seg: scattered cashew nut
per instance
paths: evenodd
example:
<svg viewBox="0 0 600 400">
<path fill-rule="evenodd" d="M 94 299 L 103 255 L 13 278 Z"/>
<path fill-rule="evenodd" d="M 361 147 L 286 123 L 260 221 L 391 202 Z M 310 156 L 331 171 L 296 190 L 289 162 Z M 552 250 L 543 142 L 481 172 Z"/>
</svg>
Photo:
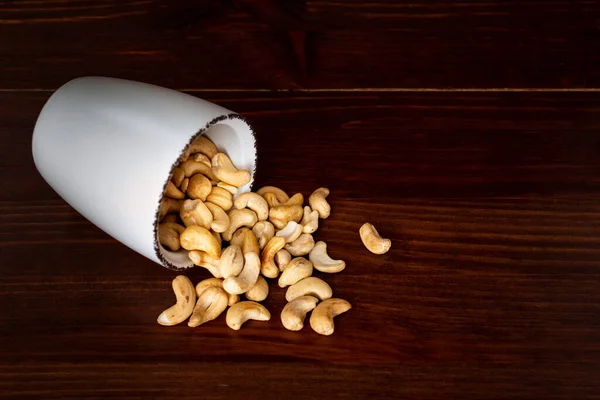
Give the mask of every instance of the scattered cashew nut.
<svg viewBox="0 0 600 400">
<path fill-rule="evenodd" d="M 244 267 L 244 260 L 242 252 L 240 247 L 236 245 L 231 245 L 224 250 L 223 249 L 219 262 L 219 269 L 223 277 L 223 278 L 227 278 L 239 275 Z"/>
<path fill-rule="evenodd" d="M 235 200 L 234 204 L 237 209 L 241 209 L 248 208 L 255 212 L 257 216 L 259 221 L 263 221 L 268 219 L 269 215 L 269 207 L 267 203 L 264 198 L 256 193 L 251 192 L 247 192 L 239 195 Z"/>
<path fill-rule="evenodd" d="M 390 250 L 391 246 L 391 240 L 381 238 L 377 231 L 373 225 L 369 223 L 364 223 L 361 227 L 359 231 L 361 239 L 366 248 L 371 252 L 379 255 L 384 254 Z"/>
<path fill-rule="evenodd" d="M 231 245 L 236 245 L 240 247 L 244 255 L 249 252 L 253 252 L 260 255 L 261 250 L 258 242 L 253 232 L 247 227 L 244 227 L 239 229 L 234 233 L 230 242 Z"/>
<path fill-rule="evenodd" d="M 272 223 L 268 221 L 261 221 L 254 225 L 252 230 L 258 241 L 260 247 L 262 250 L 275 234 L 275 229 Z"/>
<path fill-rule="evenodd" d="M 196 286 L 196 294 L 198 298 L 200 297 L 205 290 L 211 287 L 217 287 L 223 289 L 223 280 L 216 278 L 209 278 L 199 282 Z M 239 301 L 239 296 L 227 293 L 228 297 L 228 305 L 231 306 Z"/>
<path fill-rule="evenodd" d="M 303 218 L 301 223 L 303 227 L 302 232 L 312 234 L 318 229 L 318 225 L 319 215 L 318 211 L 312 211 L 309 206 L 304 206 L 304 213 Z"/>
<path fill-rule="evenodd" d="M 310 319 L 310 324 L 312 329 L 319 334 L 324 335 L 331 335 L 334 331 L 334 323 L 333 318 L 351 309 L 351 304 L 345 300 L 337 298 L 331 298 L 321 302 L 312 312 Z"/>
<path fill-rule="evenodd" d="M 222 236 L 224 240 L 229 241 L 231 240 L 234 232 L 241 227 L 253 227 L 257 222 L 257 214 L 253 211 L 249 209 L 243 208 L 245 209 L 234 209 L 230 211 L 228 215 L 230 220 L 229 226 L 227 230 L 223 232 Z"/>
<path fill-rule="evenodd" d="M 261 276 L 259 276 L 257 281 L 255 285 L 249 290 L 245 293 L 245 297 L 249 300 L 259 302 L 264 300 L 267 298 L 269 291 L 269 287 L 267 281 Z"/>
<path fill-rule="evenodd" d="M 262 305 L 253 301 L 242 301 L 231 306 L 227 312 L 226 318 L 226 322 L 229 327 L 234 330 L 239 330 L 244 323 L 249 320 L 266 321 L 270 320 L 271 315 L 267 309 Z"/>
<path fill-rule="evenodd" d="M 330 192 L 328 188 L 319 188 L 310 195 L 309 199 L 309 203 L 312 210 L 318 211 L 320 218 L 324 219 L 330 216 L 331 208 L 326 199 Z"/>
<path fill-rule="evenodd" d="M 242 270 L 239 275 L 226 278 L 223 282 L 223 287 L 229 294 L 243 294 L 252 288 L 257 282 L 260 272 L 260 261 L 259 256 L 255 253 L 248 253 L 244 255 L 245 262 Z"/>
<path fill-rule="evenodd" d="M 272 193 L 275 197 L 277 204 L 283 203 L 289 200 L 289 197 L 286 192 L 281 189 L 277 187 L 271 186 L 266 186 L 261 188 L 260 188 L 256 193 L 264 197 L 268 193 Z"/>
<path fill-rule="evenodd" d="M 280 236 L 284 238 L 286 243 L 290 243 L 296 240 L 301 234 L 303 229 L 302 225 L 301 225 L 294 221 L 289 221 L 287 225 L 284 228 L 277 232 L 276 236 Z"/>
<path fill-rule="evenodd" d="M 319 240 L 311 251 L 309 257 L 310 260 L 314 266 L 314 268 L 321 272 L 330 273 L 336 273 L 342 271 L 345 267 L 346 263 L 342 260 L 334 260 L 330 258 L 327 252 L 327 246 L 325 242 Z"/>
<path fill-rule="evenodd" d="M 216 278 L 223 278 L 219 268 L 219 259 L 213 257 L 202 251 L 192 250 L 194 251 L 189 251 L 188 256 L 193 263 L 198 266 L 205 268 Z"/>
<path fill-rule="evenodd" d="M 175 222 L 165 222 L 158 225 L 158 233 L 159 243 L 173 251 L 176 251 L 180 249 L 180 240 L 179 238 L 181 234 L 186 228 Z"/>
<path fill-rule="evenodd" d="M 280 271 L 283 271 L 287 266 L 293 257 L 291 255 L 287 250 L 283 249 L 279 251 L 275 255 L 274 259 Z"/>
<path fill-rule="evenodd" d="M 206 252 L 209 255 L 215 258 L 219 258 L 221 254 L 221 247 L 217 240 L 208 229 L 200 226 L 189 226 L 181 233 L 180 238 L 181 246 L 187 250 L 197 250 Z"/>
<path fill-rule="evenodd" d="M 223 153 L 217 153 L 212 158 L 212 170 L 215 176 L 220 180 L 228 184 L 238 187 L 242 186 L 250 182 L 251 176 L 247 170 L 237 169 L 227 155 Z"/>
<path fill-rule="evenodd" d="M 281 313 L 281 320 L 284 327 L 289 330 L 294 331 L 298 331 L 302 329 L 304 325 L 304 321 L 307 313 L 314 309 L 317 305 L 318 299 L 312 296 L 301 296 L 286 304 Z"/>
<path fill-rule="evenodd" d="M 261 268 L 261 272 L 265 277 L 272 278 L 276 278 L 279 273 L 279 269 L 274 260 L 275 254 L 282 249 L 285 245 L 285 238 L 276 236 L 269 241 L 265 247 L 262 252 L 261 262 L 262 262 Z"/>
<path fill-rule="evenodd" d="M 165 310 L 161 313 L 157 319 L 157 321 L 160 325 L 167 326 L 176 325 L 184 321 L 192 314 L 196 299 L 196 293 L 192 282 L 185 276 L 179 274 L 172 282 L 172 287 L 176 297 L 176 304 Z"/>
<path fill-rule="evenodd" d="M 303 214 L 303 210 L 302 206 L 298 205 L 285 205 L 281 206 L 274 207 L 269 210 L 269 221 L 278 229 L 283 229 L 287 225 L 289 221 L 300 222 L 302 218 Z"/>
<path fill-rule="evenodd" d="M 332 294 L 332 289 L 326 282 L 316 277 L 311 276 L 303 279 L 289 287 L 286 292 L 286 300 L 289 302 L 301 296 L 307 295 L 311 295 L 323 300 L 331 298 Z"/>
<path fill-rule="evenodd" d="M 306 278 L 311 276 L 313 271 L 313 266 L 311 262 L 302 257 L 298 257 L 291 260 L 290 262 L 284 270 L 279 278 L 278 285 L 282 288 L 288 286 L 293 285 L 302 280 Z"/>
<path fill-rule="evenodd" d="M 302 256 L 310 253 L 313 248 L 315 244 L 313 236 L 310 234 L 303 233 L 295 241 L 286 245 L 285 248 L 287 250 L 294 256 Z"/>
<path fill-rule="evenodd" d="M 229 299 L 227 293 L 220 287 L 213 286 L 204 290 L 202 294 L 199 296 L 189 321 L 188 322 L 188 327 L 196 327 L 215 319 L 227 308 Z"/>
</svg>

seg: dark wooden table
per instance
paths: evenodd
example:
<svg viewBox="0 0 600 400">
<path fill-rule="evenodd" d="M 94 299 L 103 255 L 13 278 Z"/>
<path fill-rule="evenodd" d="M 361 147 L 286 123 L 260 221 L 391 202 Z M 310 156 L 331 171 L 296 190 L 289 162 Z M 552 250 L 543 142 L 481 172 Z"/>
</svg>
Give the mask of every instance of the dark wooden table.
<svg viewBox="0 0 600 400">
<path fill-rule="evenodd" d="M 7 399 L 36 398 L 319 399 L 348 398 L 585 399 L 600 397 L 600 2 L 574 0 L 458 2 L 413 1 L 251 0 L 228 1 L 106 0 L 4 0 L 0 6 L 0 394 Z M 259 135 L 259 185 L 272 184 L 307 195 L 318 186 L 330 187 L 333 212 L 315 236 L 328 242 L 331 254 L 348 262 L 345 272 L 327 278 L 337 296 L 348 299 L 355 307 L 337 321 L 335 335 L 322 338 L 307 328 L 300 332 L 285 331 L 279 320 L 284 291 L 274 287 L 266 304 L 274 316 L 270 323 L 249 323 L 238 333 L 227 328 L 223 317 L 201 328 L 161 327 L 154 320 L 174 300 L 169 281 L 175 275 L 121 245 L 85 220 L 54 193 L 34 170 L 29 144 L 37 114 L 54 89 L 72 78 L 86 75 L 105 75 L 144 81 L 181 90 L 245 114 Z M 357 230 L 364 221 L 372 221 L 394 244 L 386 256 L 373 256 L 361 246 Z M 208 275 L 199 268 L 188 273 L 195 282 Z"/>
</svg>

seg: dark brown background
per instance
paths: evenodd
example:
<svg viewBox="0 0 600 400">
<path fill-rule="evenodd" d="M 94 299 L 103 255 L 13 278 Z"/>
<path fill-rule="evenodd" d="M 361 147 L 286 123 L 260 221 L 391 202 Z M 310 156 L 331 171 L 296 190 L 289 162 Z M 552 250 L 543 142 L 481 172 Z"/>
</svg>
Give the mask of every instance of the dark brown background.
<svg viewBox="0 0 600 400">
<path fill-rule="evenodd" d="M 464 398 L 580 399 L 600 398 L 600 2 L 575 0 L 455 2 L 423 0 L 314 1 L 4 0 L 0 6 L 0 394 L 6 398 L 171 398 L 175 399 Z M 343 273 L 327 277 L 336 296 L 348 299 L 355 307 L 336 322 L 336 334 L 322 338 L 307 328 L 300 332 L 285 331 L 279 320 L 284 291 L 274 287 L 266 304 L 274 316 L 270 323 L 249 322 L 239 333 L 226 328 L 223 317 L 198 329 L 157 326 L 155 319 L 174 299 L 169 283 L 174 274 L 141 257 L 102 233 L 62 201 L 36 173 L 29 150 L 35 118 L 52 91 L 68 80 L 81 75 L 107 75 L 144 81 L 185 91 L 245 114 L 259 134 L 259 184 L 274 184 L 307 195 L 320 185 L 332 188 L 333 215 L 323 223 L 316 236 L 328 242 L 331 256 L 344 258 L 349 265 Z M 394 244 L 386 256 L 373 256 L 361 246 L 357 230 L 364 221 L 372 221 Z M 189 273 L 195 282 L 208 275 L 200 268 Z"/>
</svg>

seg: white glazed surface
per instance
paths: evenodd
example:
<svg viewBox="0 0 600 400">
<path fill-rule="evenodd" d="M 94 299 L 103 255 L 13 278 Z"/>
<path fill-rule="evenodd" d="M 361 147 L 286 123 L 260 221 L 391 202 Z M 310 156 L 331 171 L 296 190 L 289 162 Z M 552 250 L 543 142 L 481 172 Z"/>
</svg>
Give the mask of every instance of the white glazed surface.
<svg viewBox="0 0 600 400">
<path fill-rule="evenodd" d="M 185 251 L 177 254 L 161 250 L 167 261 L 161 259 L 157 253 L 155 227 L 157 209 L 166 183 L 174 165 L 192 139 L 199 133 L 204 134 L 229 155 L 236 166 L 250 170 L 253 178 L 240 192 L 249 190 L 255 176 L 256 150 L 253 132 L 243 118 L 220 106 L 173 90 L 137 82 L 105 77 L 83 77 L 69 82 L 56 91 L 45 105 L 36 123 L 32 144 L 33 158 L 39 172 L 52 188 L 75 209 L 105 232 L 137 252 L 158 263 L 173 268 L 187 268 L 192 266 Z"/>
</svg>

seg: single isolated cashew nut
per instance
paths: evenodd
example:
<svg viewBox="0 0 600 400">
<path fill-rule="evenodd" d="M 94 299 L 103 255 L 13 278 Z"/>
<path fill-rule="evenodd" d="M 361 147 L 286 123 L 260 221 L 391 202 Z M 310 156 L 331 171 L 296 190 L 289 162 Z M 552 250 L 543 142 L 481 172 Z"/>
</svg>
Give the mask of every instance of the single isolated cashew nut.
<svg viewBox="0 0 600 400">
<path fill-rule="evenodd" d="M 336 273 L 341 271 L 345 269 L 346 263 L 342 260 L 334 260 L 330 258 L 327 252 L 327 246 L 325 242 L 319 240 L 311 251 L 309 257 L 310 260 L 314 266 L 314 268 L 321 272 L 330 273 Z"/>
<path fill-rule="evenodd" d="M 274 259 L 280 271 L 283 271 L 287 266 L 293 257 L 291 255 L 287 250 L 283 249 L 279 251 L 275 255 Z"/>
<path fill-rule="evenodd" d="M 261 276 L 259 276 L 257 281 L 255 285 L 249 290 L 244 294 L 248 300 L 259 302 L 264 300 L 267 298 L 269 291 L 269 287 L 267 281 Z"/>
<path fill-rule="evenodd" d="M 233 197 L 231 193 L 225 189 L 217 186 L 211 188 L 212 189 L 206 200 L 207 201 L 217 205 L 225 211 L 227 211 L 231 209 L 233 205 Z"/>
<path fill-rule="evenodd" d="M 281 318 L 282 323 L 285 328 L 292 331 L 298 331 L 302 329 L 304 325 L 304 321 L 307 313 L 314 309 L 317 305 L 318 299 L 312 296 L 301 296 L 286 304 L 282 311 Z"/>
<path fill-rule="evenodd" d="M 188 256 L 193 263 L 198 266 L 205 268 L 216 278 L 223 278 L 219 268 L 219 259 L 213 257 L 202 251 L 197 251 L 189 251 Z"/>
<path fill-rule="evenodd" d="M 177 187 L 172 181 L 168 181 L 167 186 L 165 193 L 165 195 L 171 198 L 178 199 L 183 199 L 185 198 L 185 194 L 177 188 Z"/>
<path fill-rule="evenodd" d="M 217 153 L 212 158 L 212 170 L 214 175 L 220 180 L 228 184 L 238 187 L 242 186 L 250 182 L 251 176 L 247 170 L 237 169 L 227 155 L 223 153 Z"/>
<path fill-rule="evenodd" d="M 196 174 L 191 177 L 187 188 L 187 192 L 188 196 L 192 199 L 199 199 L 205 202 L 212 190 L 212 185 L 210 181 L 207 177 L 202 174 Z"/>
<path fill-rule="evenodd" d="M 309 203 L 312 210 L 318 211 L 320 218 L 324 219 L 330 216 L 331 208 L 326 199 L 330 192 L 328 188 L 318 188 L 309 198 Z"/>
<path fill-rule="evenodd" d="M 205 290 L 211 287 L 217 287 L 223 289 L 223 280 L 216 278 L 209 278 L 199 282 L 196 286 L 196 294 L 199 299 Z M 228 297 L 228 305 L 231 306 L 239 301 L 239 296 L 227 293 Z"/>
<path fill-rule="evenodd" d="M 263 250 L 261 260 L 262 263 L 261 268 L 261 272 L 265 277 L 272 278 L 276 278 L 279 273 L 279 269 L 274 260 L 275 254 L 282 249 L 285 245 L 285 238 L 276 236 L 269 241 Z"/>
<path fill-rule="evenodd" d="M 319 334 L 324 335 L 331 335 L 334 331 L 334 323 L 333 318 L 351 309 L 351 304 L 345 300 L 337 298 L 331 298 L 321 302 L 312 312 L 310 319 L 310 324 L 312 329 Z"/>
<path fill-rule="evenodd" d="M 275 229 L 273 225 L 268 221 L 261 221 L 254 225 L 252 230 L 258 241 L 260 247 L 262 250 L 275 234 Z"/>
<path fill-rule="evenodd" d="M 285 248 L 287 250 L 294 256 L 303 256 L 310 253 L 313 248 L 315 244 L 313 236 L 305 233 L 300 235 L 295 241 L 286 245 Z"/>
<path fill-rule="evenodd" d="M 268 193 L 272 193 L 275 197 L 277 204 L 283 203 L 289 200 L 289 197 L 286 192 L 281 189 L 277 187 L 271 186 L 266 186 L 261 188 L 260 188 L 256 193 L 264 197 Z"/>
<path fill-rule="evenodd" d="M 208 229 L 200 226 L 189 226 L 181 233 L 180 238 L 181 246 L 187 250 L 197 250 L 206 252 L 209 255 L 215 258 L 220 258 L 221 252 L 221 247 L 217 240 Z"/>
<path fill-rule="evenodd" d="M 213 286 L 208 288 L 199 296 L 189 321 L 188 322 L 188 327 L 196 327 L 213 320 L 217 318 L 228 307 L 228 294 L 220 287 Z"/>
<path fill-rule="evenodd" d="M 254 211 L 245 208 L 243 209 L 232 209 L 228 215 L 230 220 L 230 224 L 227 230 L 223 232 L 222 236 L 224 240 L 229 241 L 231 240 L 234 232 L 241 227 L 245 226 L 251 228 L 256 224 L 258 220 L 257 215 Z"/>
<path fill-rule="evenodd" d="M 247 192 L 239 195 L 235 200 L 234 204 L 237 209 L 241 209 L 248 208 L 255 212 L 257 216 L 259 221 L 263 221 L 268 219 L 269 213 L 269 207 L 265 199 L 256 193 L 251 192 Z"/>
<path fill-rule="evenodd" d="M 286 241 L 286 243 L 290 243 L 296 240 L 301 234 L 303 229 L 302 225 L 301 225 L 294 221 L 289 221 L 287 225 L 276 234 L 276 236 L 282 236 Z"/>
<path fill-rule="evenodd" d="M 230 224 L 229 216 L 227 214 L 222 208 L 217 205 L 210 202 L 204 203 L 211 213 L 213 218 L 213 220 L 210 225 L 210 228 L 214 231 L 220 233 L 226 231 Z"/>
<path fill-rule="evenodd" d="M 183 203 L 180 210 L 180 216 L 186 227 L 194 225 L 198 225 L 206 228 L 210 228 L 213 221 L 213 214 L 207 206 L 201 199 L 191 200 L 187 199 Z"/>
<path fill-rule="evenodd" d="M 332 297 L 332 289 L 326 282 L 316 277 L 311 276 L 303 279 L 289 287 L 286 292 L 286 300 L 289 302 L 301 296 L 307 295 L 311 295 L 323 300 L 327 299 Z"/>
<path fill-rule="evenodd" d="M 361 227 L 359 231 L 361 239 L 366 248 L 371 252 L 379 255 L 384 254 L 390 250 L 391 246 L 391 240 L 381 238 L 377 231 L 373 225 L 369 223 L 364 223 Z"/>
<path fill-rule="evenodd" d="M 176 304 L 162 312 L 157 319 L 157 322 L 161 325 L 166 326 L 170 326 L 178 324 L 182 322 L 192 314 L 196 300 L 196 293 L 192 282 L 185 276 L 179 274 L 172 282 L 172 287 L 176 297 Z"/>
<path fill-rule="evenodd" d="M 168 247 L 171 251 L 176 251 L 180 249 L 180 235 L 186 228 L 174 222 L 165 222 L 158 225 L 158 233 L 159 243 L 164 246 Z"/>
<path fill-rule="evenodd" d="M 217 185 L 219 187 L 224 189 L 228 191 L 234 196 L 237 194 L 238 190 L 238 189 L 236 186 L 230 185 L 226 183 L 222 182 L 218 182 Z"/>
<path fill-rule="evenodd" d="M 258 254 L 260 254 L 261 250 L 257 240 L 253 232 L 247 227 L 239 228 L 233 235 L 230 244 L 239 246 L 244 254 L 251 252 Z"/>
<path fill-rule="evenodd" d="M 219 262 L 219 269 L 223 277 L 223 278 L 227 278 L 239 275 L 244 267 L 244 258 L 240 247 L 236 245 L 231 245 L 224 250 L 223 249 Z"/>
<path fill-rule="evenodd" d="M 227 278 L 223 281 L 223 287 L 229 294 L 243 294 L 252 288 L 257 282 L 260 272 L 260 260 L 258 254 L 254 253 L 246 253 L 244 257 L 245 262 L 242 270 L 239 275 Z"/>
<path fill-rule="evenodd" d="M 265 321 L 269 321 L 271 316 L 268 310 L 262 305 L 253 301 L 242 301 L 231 306 L 227 312 L 226 318 L 226 322 L 229 327 L 234 330 L 239 330 L 244 323 L 249 320 Z"/>
<path fill-rule="evenodd" d="M 302 280 L 306 278 L 311 276 L 313 272 L 313 266 L 311 262 L 302 257 L 298 257 L 293 259 L 283 271 L 279 279 L 278 284 L 281 288 L 288 286 L 293 285 Z"/>
<path fill-rule="evenodd" d="M 312 211 L 309 206 L 304 206 L 304 213 L 303 218 L 301 223 L 303 227 L 303 233 L 307 233 L 312 234 L 318 229 L 318 225 L 319 215 L 318 211 Z"/>
<path fill-rule="evenodd" d="M 281 206 L 274 207 L 269 210 L 269 221 L 278 229 L 283 229 L 287 225 L 289 221 L 300 222 L 302 218 L 303 214 L 303 210 L 302 206 L 298 205 L 285 205 Z"/>
</svg>

